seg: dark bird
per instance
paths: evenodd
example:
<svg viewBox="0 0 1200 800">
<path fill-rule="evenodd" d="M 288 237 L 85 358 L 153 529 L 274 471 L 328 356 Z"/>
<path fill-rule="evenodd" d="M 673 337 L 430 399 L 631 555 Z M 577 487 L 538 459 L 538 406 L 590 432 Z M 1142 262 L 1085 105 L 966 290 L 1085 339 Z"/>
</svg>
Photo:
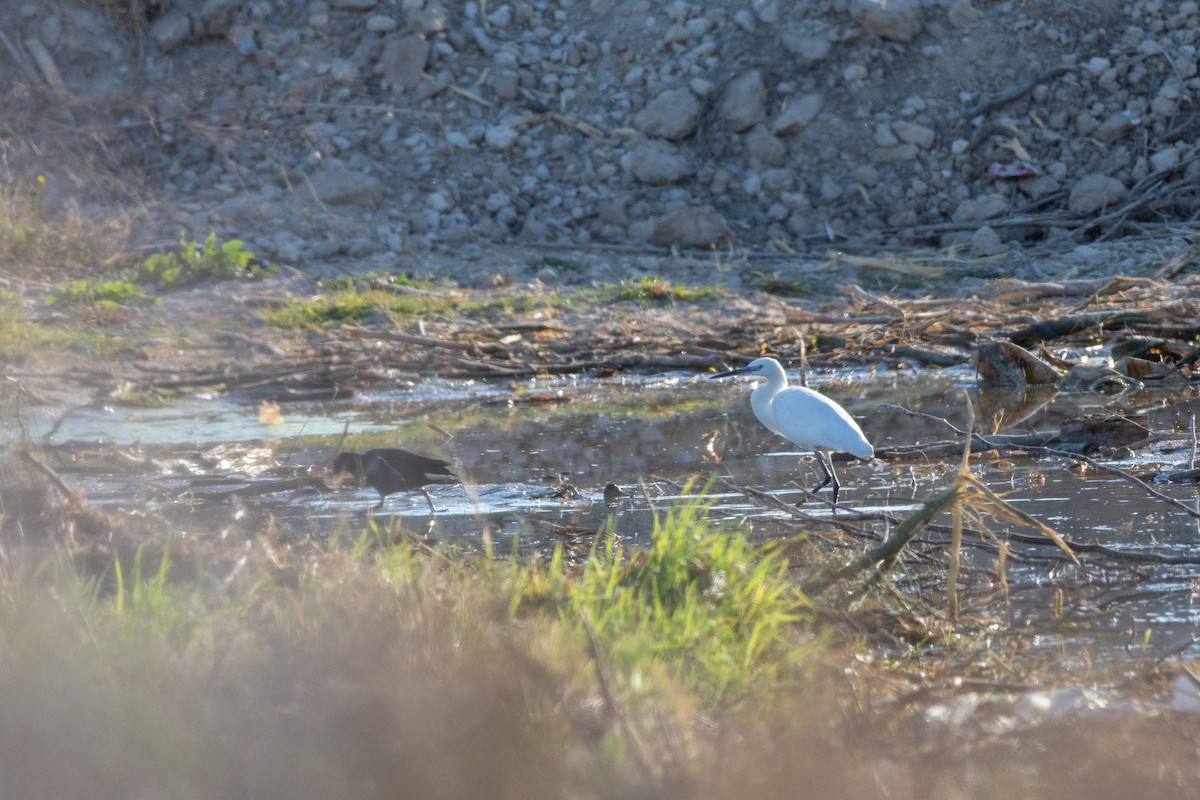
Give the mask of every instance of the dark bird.
<svg viewBox="0 0 1200 800">
<path fill-rule="evenodd" d="M 609 507 L 615 507 L 619 505 L 623 499 L 632 496 L 613 483 L 609 483 L 604 487 L 603 497 L 605 505 Z"/>
<path fill-rule="evenodd" d="M 331 474 L 349 472 L 361 482 L 374 488 L 380 495 L 379 503 L 373 508 L 380 508 L 389 494 L 398 492 L 419 490 L 426 496 L 432 514 L 434 510 L 432 499 L 424 487 L 433 483 L 455 482 L 459 479 L 449 468 L 449 462 L 416 454 L 400 448 L 380 448 L 369 450 L 361 454 L 354 452 L 342 452 L 332 461 Z"/>
</svg>

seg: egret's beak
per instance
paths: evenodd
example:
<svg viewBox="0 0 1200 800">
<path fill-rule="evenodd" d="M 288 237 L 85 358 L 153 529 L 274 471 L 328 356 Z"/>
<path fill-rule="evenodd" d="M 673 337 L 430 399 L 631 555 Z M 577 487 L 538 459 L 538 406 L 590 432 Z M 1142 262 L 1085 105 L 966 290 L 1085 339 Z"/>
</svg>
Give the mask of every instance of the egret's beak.
<svg viewBox="0 0 1200 800">
<path fill-rule="evenodd" d="M 708 376 L 709 379 L 714 379 L 728 377 L 748 372 L 751 369 L 748 367 L 744 367 L 740 368 L 722 372 Z"/>
</svg>

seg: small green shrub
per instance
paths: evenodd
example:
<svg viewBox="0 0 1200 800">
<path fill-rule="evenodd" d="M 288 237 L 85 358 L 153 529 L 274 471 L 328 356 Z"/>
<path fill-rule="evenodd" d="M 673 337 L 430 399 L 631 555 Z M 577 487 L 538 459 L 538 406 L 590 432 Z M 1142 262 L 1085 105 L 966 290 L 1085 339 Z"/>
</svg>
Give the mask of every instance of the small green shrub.
<svg viewBox="0 0 1200 800">
<path fill-rule="evenodd" d="M 62 282 L 58 284 L 56 290 L 48 295 L 45 300 L 46 305 L 61 305 L 120 306 L 153 302 L 140 287 L 125 280 L 80 280 L 71 282 Z"/>
<path fill-rule="evenodd" d="M 137 278 L 139 282 L 164 287 L 181 286 L 207 279 L 224 279 L 242 277 L 260 277 L 278 272 L 278 268 L 273 265 L 264 265 L 257 261 L 253 252 L 246 249 L 244 241 L 233 239 L 218 245 L 215 233 L 210 233 L 203 245 L 187 239 L 185 235 L 181 234 L 179 251 L 154 254 L 147 259 L 139 270 Z"/>
</svg>

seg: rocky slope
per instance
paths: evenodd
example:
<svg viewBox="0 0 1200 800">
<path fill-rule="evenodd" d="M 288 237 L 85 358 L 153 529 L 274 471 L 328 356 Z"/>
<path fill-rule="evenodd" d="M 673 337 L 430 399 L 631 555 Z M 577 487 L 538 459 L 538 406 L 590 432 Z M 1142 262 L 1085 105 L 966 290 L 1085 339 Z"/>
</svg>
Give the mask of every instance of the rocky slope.
<svg viewBox="0 0 1200 800">
<path fill-rule="evenodd" d="M 135 209 L 141 242 L 171 242 L 180 230 L 245 238 L 260 255 L 317 274 L 380 269 L 442 272 L 485 283 L 497 271 L 518 279 L 599 280 L 663 268 L 665 248 L 717 251 L 692 262 L 737 285 L 763 272 L 788 273 L 827 248 L 863 252 L 960 245 L 986 275 L 1135 269 L 1130 248 L 1098 246 L 1096 240 L 1153 235 L 1166 251 L 1184 249 L 1195 206 L 1200 117 L 1196 110 L 1198 7 L 1194 0 L 1086 3 L 889 0 L 670 0 L 471 0 L 457 5 L 428 0 L 165 0 L 153 4 L 0 2 L 3 174 L 8 181 L 47 175 L 47 204 L 78 205 L 91 216 Z M 519 248 L 537 245 L 584 252 L 581 268 L 548 265 Z M 1030 256 L 1054 254 L 1051 269 Z"/>
</svg>

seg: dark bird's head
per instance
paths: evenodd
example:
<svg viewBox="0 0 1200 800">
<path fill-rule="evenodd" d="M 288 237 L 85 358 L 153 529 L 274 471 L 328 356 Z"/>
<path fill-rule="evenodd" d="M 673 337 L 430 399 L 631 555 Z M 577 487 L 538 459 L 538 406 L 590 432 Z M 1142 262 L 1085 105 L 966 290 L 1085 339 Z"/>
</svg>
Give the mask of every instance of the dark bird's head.
<svg viewBox="0 0 1200 800">
<path fill-rule="evenodd" d="M 623 498 L 631 496 L 614 483 L 610 483 L 605 486 L 603 494 L 603 498 L 606 505 L 611 507 L 620 503 Z"/>
<path fill-rule="evenodd" d="M 330 472 L 334 474 L 349 472 L 361 478 L 363 466 L 362 461 L 362 454 L 354 452 L 342 452 L 336 456 L 330 468 Z"/>
</svg>

